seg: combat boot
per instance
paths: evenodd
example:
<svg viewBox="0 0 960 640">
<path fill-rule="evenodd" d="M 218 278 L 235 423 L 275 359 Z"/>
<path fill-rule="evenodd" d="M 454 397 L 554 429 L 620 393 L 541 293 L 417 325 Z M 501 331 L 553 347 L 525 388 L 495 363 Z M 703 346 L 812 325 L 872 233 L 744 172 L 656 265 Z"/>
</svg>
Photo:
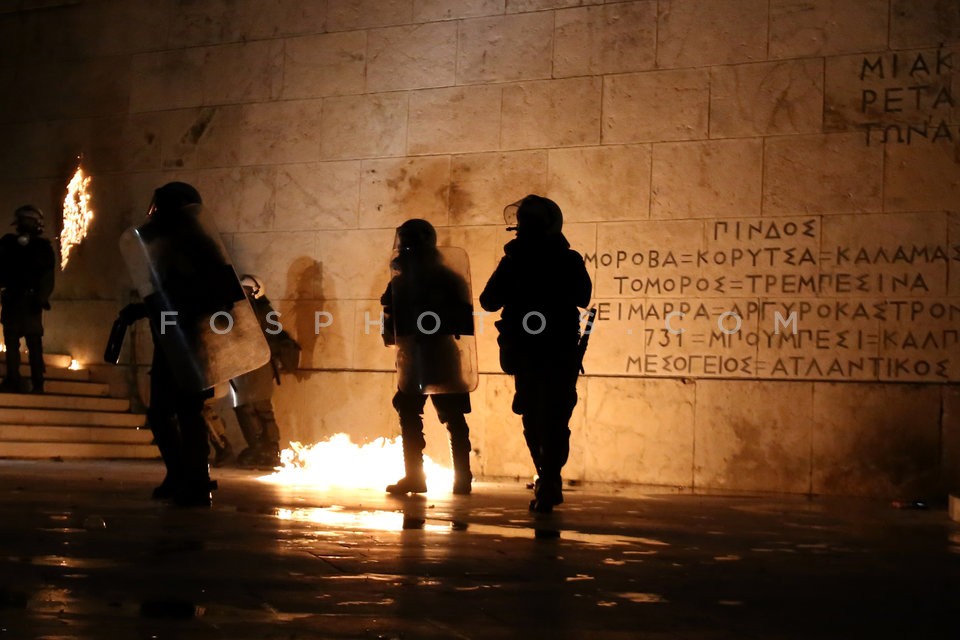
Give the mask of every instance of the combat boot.
<svg viewBox="0 0 960 640">
<path fill-rule="evenodd" d="M 395 483 L 387 486 L 384 491 L 393 495 L 402 495 L 410 493 L 425 493 L 427 489 L 425 475 L 423 468 L 423 444 L 422 437 L 418 440 L 411 436 L 401 438 L 404 459 L 405 475 Z M 415 427 L 418 422 L 422 432 L 422 425 L 418 417 L 413 421 Z"/>
<path fill-rule="evenodd" d="M 211 462 L 212 467 L 221 467 L 227 464 L 233 457 L 233 452 L 231 444 L 225 441 L 221 446 L 219 443 L 211 443 L 211 447 L 214 452 L 213 460 Z"/>
<path fill-rule="evenodd" d="M 177 486 L 172 497 L 174 505 L 182 507 L 212 507 L 212 491 L 217 488 L 217 483 L 209 478 L 209 467 L 205 464 L 184 473 L 184 478 Z"/>
<path fill-rule="evenodd" d="M 276 443 L 261 443 L 258 449 L 255 459 L 255 468 L 262 470 L 272 470 L 280 465 L 281 461 L 279 447 Z"/>
<path fill-rule="evenodd" d="M 456 447 L 452 447 L 452 457 L 454 469 L 454 476 L 453 493 L 456 495 L 469 495 L 472 490 L 472 481 L 473 477 L 470 469 L 469 448 L 464 451 Z"/>
<path fill-rule="evenodd" d="M 470 495 L 472 491 L 472 476 L 465 476 L 455 475 L 455 477 L 452 492 L 456 495 Z"/>
<path fill-rule="evenodd" d="M 255 469 L 256 461 L 259 455 L 258 447 L 249 446 L 242 450 L 238 455 L 236 459 L 236 463 L 238 467 L 246 469 Z"/>
<path fill-rule="evenodd" d="M 418 474 L 411 474 L 409 473 L 395 483 L 387 486 L 385 491 L 393 495 L 403 495 L 413 493 L 425 493 L 427 490 L 425 476 L 422 471 Z"/>
<path fill-rule="evenodd" d="M 176 506 L 192 508 L 195 507 L 203 508 L 212 506 L 212 494 L 208 489 L 198 488 L 190 488 L 176 492 L 173 497 L 173 502 Z"/>
<path fill-rule="evenodd" d="M 168 474 L 161 483 L 152 490 L 151 498 L 155 500 L 166 500 L 174 497 L 176 481 Z"/>
<path fill-rule="evenodd" d="M 453 487 L 453 493 L 457 495 L 467 495 L 471 493 L 472 487 L 472 475 L 470 467 L 470 458 L 471 444 L 469 438 L 469 428 L 463 415 L 458 415 L 449 420 L 446 425 L 450 438 L 451 457 L 455 475 Z"/>
<path fill-rule="evenodd" d="M 537 479 L 534 492 L 535 498 L 530 502 L 529 509 L 531 512 L 542 513 L 551 513 L 554 506 L 558 505 L 563 503 L 562 482 L 558 477 L 547 480 L 541 477 Z"/>
<path fill-rule="evenodd" d="M 162 482 L 152 490 L 151 498 L 155 500 L 165 500 L 173 497 L 180 482 L 180 477 L 182 473 L 182 455 L 179 438 L 173 418 L 165 414 L 148 414 L 148 422 L 153 434 L 153 441 L 160 453 L 166 469 L 166 473 Z"/>
</svg>

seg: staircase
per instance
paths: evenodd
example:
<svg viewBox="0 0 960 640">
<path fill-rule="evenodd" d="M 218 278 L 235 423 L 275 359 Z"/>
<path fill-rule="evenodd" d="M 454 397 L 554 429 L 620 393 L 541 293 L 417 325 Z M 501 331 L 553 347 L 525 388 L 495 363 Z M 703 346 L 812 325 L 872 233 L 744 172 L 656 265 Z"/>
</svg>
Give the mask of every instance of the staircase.
<svg viewBox="0 0 960 640">
<path fill-rule="evenodd" d="M 152 434 L 146 429 L 144 415 L 131 413 L 129 399 L 110 397 L 109 385 L 90 380 L 90 371 L 69 369 L 70 356 L 44 354 L 47 368 L 44 394 L 0 393 L 0 458 L 57 459 L 95 458 L 108 459 L 133 459 L 156 458 L 160 455 L 152 442 Z M 25 364 L 21 368 L 21 375 L 27 382 L 30 378 L 29 367 Z M 4 355 L 0 354 L 0 371 L 5 374 Z M 22 354 L 22 362 L 26 362 L 26 354 Z"/>
</svg>

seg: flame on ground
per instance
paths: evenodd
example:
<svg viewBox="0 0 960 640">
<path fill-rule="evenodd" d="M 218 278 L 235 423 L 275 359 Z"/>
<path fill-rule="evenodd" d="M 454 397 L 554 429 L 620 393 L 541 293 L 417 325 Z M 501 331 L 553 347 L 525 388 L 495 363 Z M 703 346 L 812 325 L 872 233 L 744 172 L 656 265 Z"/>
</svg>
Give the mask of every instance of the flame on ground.
<svg viewBox="0 0 960 640">
<path fill-rule="evenodd" d="M 404 475 L 402 444 L 400 437 L 392 439 L 380 438 L 363 445 L 354 444 L 348 434 L 340 433 L 331 436 L 327 441 L 305 445 L 298 442 L 290 442 L 291 448 L 281 451 L 281 467 L 271 475 L 260 477 L 261 481 L 275 484 L 308 486 L 315 488 L 362 488 L 382 491 L 387 485 L 395 482 Z M 436 464 L 425 455 L 424 465 L 429 493 L 449 493 L 453 484 L 453 470 Z"/>
<path fill-rule="evenodd" d="M 61 270 L 66 268 L 72 248 L 80 244 L 86 236 L 89 227 L 94 217 L 94 212 L 90 205 L 91 196 L 88 190 L 91 180 L 83 171 L 79 165 L 67 188 L 67 193 L 63 203 L 63 224 L 60 236 Z"/>
</svg>

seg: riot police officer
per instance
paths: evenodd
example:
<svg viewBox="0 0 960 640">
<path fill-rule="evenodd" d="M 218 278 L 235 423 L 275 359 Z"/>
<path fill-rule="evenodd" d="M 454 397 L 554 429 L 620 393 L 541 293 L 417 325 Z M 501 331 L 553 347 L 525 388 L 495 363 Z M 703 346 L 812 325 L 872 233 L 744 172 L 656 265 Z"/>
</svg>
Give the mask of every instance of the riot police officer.
<svg viewBox="0 0 960 640">
<path fill-rule="evenodd" d="M 516 390 L 512 405 L 513 412 L 521 416 L 524 436 L 537 473 L 534 498 L 530 506 L 532 511 L 548 512 L 563 501 L 561 471 L 569 455 L 569 421 L 577 401 L 576 384 L 580 366 L 578 347 L 580 311 L 589 304 L 592 287 L 582 256 L 572 249 L 562 233 L 562 211 L 552 200 L 535 195 L 529 195 L 505 209 L 505 218 L 518 235 L 504 246 L 504 255 L 479 297 L 482 308 L 491 312 L 503 309 L 497 324 L 502 371 L 514 376 Z"/>
<path fill-rule="evenodd" d="M 187 183 L 173 182 L 156 189 L 146 223 L 121 236 L 121 249 L 144 301 L 126 306 L 120 313 L 120 321 L 128 324 L 139 318 L 149 318 L 154 347 L 150 378 L 150 399 L 147 419 L 166 467 L 166 477 L 153 493 L 155 499 L 171 498 L 182 506 L 210 506 L 210 492 L 208 427 L 203 416 L 204 401 L 212 396 L 214 384 L 227 381 L 217 377 L 221 366 L 234 354 L 250 361 L 237 363 L 240 367 L 233 375 L 255 368 L 268 359 L 267 347 L 251 310 L 247 310 L 254 329 L 242 330 L 240 302 L 246 303 L 243 292 L 216 234 L 205 229 L 200 219 L 202 201 L 196 189 Z M 231 331 L 214 331 L 213 317 L 231 314 Z M 254 342 L 244 343 L 244 337 L 252 335 Z"/>
<path fill-rule="evenodd" d="M 430 223 L 421 219 L 410 219 L 397 228 L 395 244 L 395 255 L 391 263 L 392 278 L 381 298 L 384 314 L 384 343 L 397 346 L 398 389 L 393 399 L 393 405 L 399 414 L 405 470 L 405 476 L 385 489 L 392 494 L 421 493 L 427 490 L 422 455 L 425 444 L 422 415 L 428 395 L 449 433 L 455 477 L 453 489 L 454 494 L 469 494 L 473 488 L 469 456 L 471 447 L 465 414 L 471 411 L 469 392 L 476 386 L 476 373 L 472 298 L 470 293 L 465 253 L 454 248 L 444 247 L 451 256 L 462 255 L 458 269 L 451 268 L 454 260 L 444 261 L 445 254 L 438 248 L 436 231 Z"/>
<path fill-rule="evenodd" d="M 231 393 L 236 417 L 247 446 L 237 457 L 238 466 L 250 468 L 272 468 L 280 465 L 280 432 L 275 416 L 272 400 L 275 383 L 280 384 L 280 372 L 297 370 L 300 348 L 296 341 L 279 325 L 278 316 L 267 297 L 264 284 L 256 275 L 244 274 L 241 278 L 241 284 L 253 308 L 270 348 L 271 358 L 269 362 L 256 369 L 230 381 Z"/>
<path fill-rule="evenodd" d="M 6 348 L 6 376 L 0 387 L 1 391 L 16 392 L 21 390 L 19 339 L 24 338 L 29 355 L 33 393 L 44 393 L 43 329 L 42 316 L 44 310 L 50 310 L 49 299 L 54 287 L 56 260 L 51 242 L 42 236 L 43 212 L 33 205 L 23 205 L 14 212 L 15 233 L 6 234 L 0 240 L 0 285 L 3 289 L 0 299 L 0 322 L 3 326 L 3 335 Z"/>
</svg>

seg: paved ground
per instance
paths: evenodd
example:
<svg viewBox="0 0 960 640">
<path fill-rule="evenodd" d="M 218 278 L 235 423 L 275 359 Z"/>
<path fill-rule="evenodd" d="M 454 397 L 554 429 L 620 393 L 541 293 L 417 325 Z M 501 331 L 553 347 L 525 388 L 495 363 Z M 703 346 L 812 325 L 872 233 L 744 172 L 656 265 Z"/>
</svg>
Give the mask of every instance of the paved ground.
<svg viewBox="0 0 960 640">
<path fill-rule="evenodd" d="M 265 486 L 250 472 L 222 471 L 213 510 L 182 510 L 145 499 L 162 474 L 157 463 L 73 463 L 0 461 L 0 638 L 932 638 L 960 638 L 960 528 L 941 510 L 898 510 L 877 502 L 640 493 L 581 487 L 567 492 L 567 503 L 552 515 L 532 517 L 527 511 L 528 492 L 520 485 L 479 483 L 473 496 L 395 499 L 376 491 L 318 491 Z"/>
</svg>

